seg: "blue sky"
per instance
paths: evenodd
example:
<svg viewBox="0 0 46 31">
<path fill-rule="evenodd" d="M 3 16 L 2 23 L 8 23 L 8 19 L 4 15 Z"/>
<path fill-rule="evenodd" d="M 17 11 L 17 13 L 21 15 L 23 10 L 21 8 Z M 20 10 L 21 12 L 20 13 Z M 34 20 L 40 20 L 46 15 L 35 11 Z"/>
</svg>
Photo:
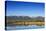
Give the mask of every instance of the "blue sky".
<svg viewBox="0 0 46 31">
<path fill-rule="evenodd" d="M 30 2 L 26 2 L 14 1 L 8 1 L 7 4 L 7 11 L 6 9 L 7 13 L 6 11 L 6 16 L 35 16 L 33 17 L 38 16 L 44 16 L 44 3 L 40 3 Z"/>
</svg>

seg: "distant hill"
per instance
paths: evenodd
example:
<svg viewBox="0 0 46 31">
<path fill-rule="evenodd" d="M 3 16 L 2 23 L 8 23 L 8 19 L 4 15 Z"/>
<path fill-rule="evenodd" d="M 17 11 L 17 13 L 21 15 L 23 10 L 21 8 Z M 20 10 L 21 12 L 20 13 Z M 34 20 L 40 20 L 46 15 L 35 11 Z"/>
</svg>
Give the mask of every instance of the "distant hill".
<svg viewBox="0 0 46 31">
<path fill-rule="evenodd" d="M 27 16 L 6 16 L 6 17 L 9 21 L 10 19 L 13 20 L 13 19 L 16 20 L 30 20 L 31 18 Z"/>
<path fill-rule="evenodd" d="M 44 17 L 39 16 L 37 17 L 31 18 L 33 17 L 25 16 L 6 16 L 6 20 L 9 21 L 13 20 L 18 21 L 31 21 L 40 20 L 44 21 Z"/>
</svg>

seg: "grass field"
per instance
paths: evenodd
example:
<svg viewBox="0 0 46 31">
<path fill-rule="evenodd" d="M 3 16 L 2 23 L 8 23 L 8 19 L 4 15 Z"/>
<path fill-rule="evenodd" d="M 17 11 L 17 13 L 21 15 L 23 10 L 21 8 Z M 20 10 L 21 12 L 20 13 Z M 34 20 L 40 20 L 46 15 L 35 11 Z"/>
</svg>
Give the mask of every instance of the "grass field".
<svg viewBox="0 0 46 31">
<path fill-rule="evenodd" d="M 8 24 L 20 25 L 41 25 L 39 26 L 46 24 L 43 22 L 36 22 L 24 21 L 16 21 L 18 22 L 13 22 Z"/>
</svg>

